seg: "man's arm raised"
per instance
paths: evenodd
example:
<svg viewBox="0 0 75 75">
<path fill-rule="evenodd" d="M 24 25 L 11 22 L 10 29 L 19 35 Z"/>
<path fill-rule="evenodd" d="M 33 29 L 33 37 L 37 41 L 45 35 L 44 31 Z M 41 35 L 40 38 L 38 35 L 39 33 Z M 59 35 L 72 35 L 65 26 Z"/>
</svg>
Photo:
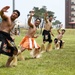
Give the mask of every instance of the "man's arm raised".
<svg viewBox="0 0 75 75">
<path fill-rule="evenodd" d="M 44 16 L 44 19 L 46 23 L 48 23 L 47 19 L 48 13 L 46 12 Z"/>
<path fill-rule="evenodd" d="M 4 14 L 4 12 L 8 12 L 7 11 L 10 7 L 11 6 L 7 6 L 3 7 L 0 11 L 0 14 L 2 18 L 3 19 L 7 19 L 8 18 L 7 15 Z"/>
<path fill-rule="evenodd" d="M 34 12 L 32 10 L 30 13 L 30 16 L 28 20 L 28 25 L 31 27 L 35 26 L 31 23 L 32 18 L 34 14 Z"/>
</svg>

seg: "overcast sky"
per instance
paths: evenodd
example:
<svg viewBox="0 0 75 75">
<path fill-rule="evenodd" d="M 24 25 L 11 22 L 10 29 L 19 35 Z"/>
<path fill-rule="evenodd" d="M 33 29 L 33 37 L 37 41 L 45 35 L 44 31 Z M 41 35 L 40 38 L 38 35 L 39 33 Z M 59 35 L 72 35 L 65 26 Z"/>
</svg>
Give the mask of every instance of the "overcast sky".
<svg viewBox="0 0 75 75">
<path fill-rule="evenodd" d="M 30 10 L 32 10 L 33 7 L 37 7 L 41 8 L 42 6 L 46 6 L 47 8 L 47 10 L 55 12 L 55 16 L 57 16 L 57 18 L 56 19 L 61 21 L 63 25 L 64 23 L 65 25 L 65 0 L 15 0 L 15 9 L 18 9 L 19 10 L 21 14 L 19 18 L 17 19 L 19 20 L 23 23 L 25 23 L 26 18 L 27 20 L 27 15 Z M 10 8 L 8 11 L 8 15 L 11 15 L 12 11 L 12 1 L 14 0 L 0 0 L 0 9 L 5 6 L 7 5 L 11 7 Z"/>
</svg>

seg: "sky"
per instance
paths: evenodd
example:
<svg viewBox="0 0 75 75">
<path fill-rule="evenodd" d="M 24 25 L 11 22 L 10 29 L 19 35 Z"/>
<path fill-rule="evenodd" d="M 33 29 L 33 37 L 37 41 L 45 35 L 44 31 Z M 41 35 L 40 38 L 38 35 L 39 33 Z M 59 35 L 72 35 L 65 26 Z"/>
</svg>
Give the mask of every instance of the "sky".
<svg viewBox="0 0 75 75">
<path fill-rule="evenodd" d="M 21 14 L 19 18 L 18 19 L 20 22 L 25 23 L 26 23 L 27 19 L 27 13 L 28 15 L 29 11 L 33 9 L 33 7 L 37 7 L 41 8 L 42 6 L 46 6 L 47 8 L 47 10 L 55 12 L 54 16 L 55 15 L 57 17 L 56 20 L 60 20 L 60 23 L 61 21 L 64 26 L 65 24 L 65 0 L 15 0 L 15 9 L 19 10 Z M 12 5 L 13 0 L 0 0 L 0 11 L 2 7 L 6 6 L 10 6 L 10 10 L 9 8 L 7 15 L 9 15 L 9 17 L 12 13 L 13 7 L 13 3 Z"/>
</svg>

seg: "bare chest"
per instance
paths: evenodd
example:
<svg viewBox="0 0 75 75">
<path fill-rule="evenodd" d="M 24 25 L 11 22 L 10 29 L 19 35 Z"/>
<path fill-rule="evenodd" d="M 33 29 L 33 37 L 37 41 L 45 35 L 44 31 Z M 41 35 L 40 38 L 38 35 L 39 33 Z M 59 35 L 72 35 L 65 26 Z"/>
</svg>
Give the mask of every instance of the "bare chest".
<svg viewBox="0 0 75 75">
<path fill-rule="evenodd" d="M 37 30 L 37 28 L 29 28 L 28 32 L 32 34 L 35 34 Z"/>
</svg>

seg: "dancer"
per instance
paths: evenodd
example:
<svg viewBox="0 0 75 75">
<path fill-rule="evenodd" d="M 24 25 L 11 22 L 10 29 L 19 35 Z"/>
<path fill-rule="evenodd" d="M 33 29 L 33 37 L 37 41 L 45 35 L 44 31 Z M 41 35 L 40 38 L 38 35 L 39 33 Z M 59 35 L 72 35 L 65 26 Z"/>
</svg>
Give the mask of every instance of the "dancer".
<svg viewBox="0 0 75 75">
<path fill-rule="evenodd" d="M 58 30 L 57 29 L 58 34 L 56 38 L 54 40 L 55 49 L 58 49 L 63 48 L 64 42 L 62 39 L 63 37 L 64 32 L 65 34 L 65 29 L 59 30 L 63 27 L 62 26 L 61 24 Z"/>
<path fill-rule="evenodd" d="M 12 16 L 8 16 L 4 13 L 6 12 L 7 12 L 7 11 L 10 7 L 11 6 L 7 6 L 3 7 L 0 11 L 0 15 L 2 19 L 2 21 L 0 25 L 0 54 L 3 54 L 9 56 L 8 60 L 7 61 L 6 66 L 8 67 L 13 65 L 14 63 L 14 65 L 18 63 L 13 62 L 13 64 L 11 65 L 11 62 L 15 60 L 15 61 L 17 60 L 13 58 L 16 58 L 16 56 L 18 52 L 17 48 L 16 47 L 13 39 L 11 38 L 10 33 L 11 31 L 14 27 L 14 23 L 15 19 L 16 19 L 20 16 L 20 12 L 18 10 L 14 10 L 12 14 L 10 15 Z"/>
<path fill-rule="evenodd" d="M 33 39 L 38 37 L 39 36 L 35 36 L 37 29 L 37 28 L 41 22 L 42 21 L 38 18 L 36 18 L 34 24 L 31 22 L 33 21 L 31 21 L 34 14 L 34 11 L 31 11 L 30 14 L 30 16 L 28 20 L 28 24 L 29 28 L 27 33 L 25 37 L 24 37 L 20 43 L 21 51 L 21 53 L 25 50 L 27 49 L 32 51 L 31 54 L 33 58 L 39 58 L 40 56 L 39 57 L 40 51 L 40 46 L 36 43 L 37 42 Z"/>
<path fill-rule="evenodd" d="M 45 13 L 44 20 L 45 18 L 45 24 L 44 29 L 42 34 L 43 38 L 43 43 L 41 47 L 41 50 L 44 51 L 51 51 L 52 49 L 52 42 L 51 35 L 54 36 L 52 32 L 52 24 L 53 16 L 51 14 L 48 19 L 47 16 L 48 18 L 48 13 Z M 45 43 L 48 42 L 49 42 L 46 47 L 45 49 Z"/>
</svg>

